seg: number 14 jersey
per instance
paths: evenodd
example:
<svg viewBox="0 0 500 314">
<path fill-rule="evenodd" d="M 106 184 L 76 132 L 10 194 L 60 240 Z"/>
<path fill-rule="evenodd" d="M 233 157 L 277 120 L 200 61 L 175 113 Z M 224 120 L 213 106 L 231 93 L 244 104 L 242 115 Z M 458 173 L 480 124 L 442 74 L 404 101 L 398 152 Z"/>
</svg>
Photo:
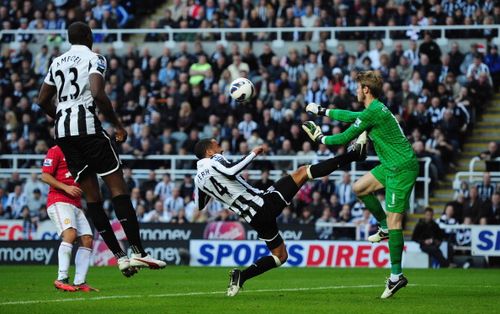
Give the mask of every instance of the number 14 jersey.
<svg viewBox="0 0 500 314">
<path fill-rule="evenodd" d="M 240 172 L 245 169 L 250 162 L 257 156 L 253 152 L 238 161 L 231 163 L 222 154 L 216 154 L 209 158 L 200 159 L 197 163 L 197 174 L 194 181 L 197 189 L 197 201 L 198 207 L 201 211 L 206 205 L 211 197 L 224 204 L 231 210 L 243 218 L 249 223 L 252 221 L 254 215 L 261 209 L 264 204 L 263 196 L 265 192 L 253 187 L 241 177 Z"/>
<path fill-rule="evenodd" d="M 45 78 L 44 83 L 55 86 L 57 90 L 56 99 L 57 105 L 55 127 L 55 138 L 62 138 L 72 136 L 83 136 L 101 133 L 102 129 L 101 124 L 96 113 L 96 108 L 91 94 L 89 78 L 90 74 L 95 73 L 104 76 L 107 66 L 106 59 L 102 56 L 91 51 L 88 47 L 81 45 L 72 45 L 70 50 L 58 57 L 54 59 Z"/>
</svg>

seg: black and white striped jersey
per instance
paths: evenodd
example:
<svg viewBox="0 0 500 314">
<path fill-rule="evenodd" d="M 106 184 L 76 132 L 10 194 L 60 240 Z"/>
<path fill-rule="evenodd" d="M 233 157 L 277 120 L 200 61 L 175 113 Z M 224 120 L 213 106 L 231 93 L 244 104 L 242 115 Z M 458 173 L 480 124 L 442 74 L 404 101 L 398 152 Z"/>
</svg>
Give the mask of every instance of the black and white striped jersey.
<svg viewBox="0 0 500 314">
<path fill-rule="evenodd" d="M 202 159 L 197 162 L 197 174 L 195 178 L 195 183 L 197 190 L 198 209 L 203 209 L 212 197 L 227 206 L 231 210 L 250 223 L 257 212 L 264 204 L 263 191 L 253 187 L 241 177 L 240 172 L 247 167 L 252 160 L 257 156 L 253 153 L 251 153 L 233 164 L 220 154 L 213 155 L 211 158 L 206 158 Z"/>
<path fill-rule="evenodd" d="M 54 59 L 45 78 L 44 83 L 55 86 L 57 90 L 56 98 L 57 103 L 55 127 L 55 138 L 62 138 L 72 136 L 77 136 L 97 134 L 102 132 L 101 124 L 96 113 L 96 108 L 91 93 L 89 79 L 90 74 L 97 73 L 104 76 L 107 66 L 106 59 L 102 56 L 91 51 L 88 47 L 81 45 L 72 45 L 70 50 L 58 57 Z"/>
</svg>

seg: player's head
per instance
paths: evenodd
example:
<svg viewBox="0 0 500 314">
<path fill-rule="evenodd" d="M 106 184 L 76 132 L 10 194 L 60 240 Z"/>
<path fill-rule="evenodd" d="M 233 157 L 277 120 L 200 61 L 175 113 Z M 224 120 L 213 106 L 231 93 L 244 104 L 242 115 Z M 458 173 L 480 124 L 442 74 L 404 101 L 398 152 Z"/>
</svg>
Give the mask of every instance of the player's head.
<svg viewBox="0 0 500 314">
<path fill-rule="evenodd" d="M 214 139 L 209 138 L 207 139 L 203 139 L 196 143 L 195 147 L 194 148 L 194 152 L 198 159 L 201 159 L 213 156 L 215 154 L 221 154 L 223 151 L 221 147 L 218 142 Z"/>
<path fill-rule="evenodd" d="M 367 97 L 370 96 L 376 99 L 379 98 L 382 92 L 383 81 L 381 75 L 373 71 L 364 71 L 357 73 L 356 80 L 358 84 L 357 91 L 357 98 L 359 102 L 364 102 Z"/>
<path fill-rule="evenodd" d="M 80 22 L 74 22 L 69 26 L 68 31 L 68 36 L 69 42 L 73 45 L 84 45 L 90 48 L 92 48 L 93 43 L 93 39 L 92 32 L 90 28 L 86 23 Z"/>
</svg>

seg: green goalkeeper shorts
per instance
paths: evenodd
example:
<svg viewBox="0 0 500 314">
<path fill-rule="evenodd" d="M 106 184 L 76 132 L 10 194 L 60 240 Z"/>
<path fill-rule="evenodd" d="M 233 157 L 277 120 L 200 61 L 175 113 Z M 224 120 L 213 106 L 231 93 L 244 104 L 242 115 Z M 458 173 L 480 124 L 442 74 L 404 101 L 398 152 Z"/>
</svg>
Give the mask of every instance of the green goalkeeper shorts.
<svg viewBox="0 0 500 314">
<path fill-rule="evenodd" d="M 403 214 L 410 207 L 409 200 L 418 175 L 418 170 L 407 170 L 391 171 L 382 165 L 379 165 L 371 170 L 371 172 L 376 179 L 385 187 L 385 195 L 386 211 L 390 212 Z"/>
</svg>

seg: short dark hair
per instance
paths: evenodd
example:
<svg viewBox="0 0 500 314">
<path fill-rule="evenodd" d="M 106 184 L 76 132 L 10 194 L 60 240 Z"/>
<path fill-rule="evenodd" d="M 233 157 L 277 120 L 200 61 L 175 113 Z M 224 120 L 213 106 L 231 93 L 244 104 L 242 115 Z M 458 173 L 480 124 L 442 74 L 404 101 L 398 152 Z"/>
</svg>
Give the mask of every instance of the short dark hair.
<svg viewBox="0 0 500 314">
<path fill-rule="evenodd" d="M 424 211 L 425 212 L 431 212 L 433 215 L 434 211 L 432 207 L 426 207 Z"/>
<path fill-rule="evenodd" d="M 206 153 L 209 148 L 211 147 L 213 139 L 209 138 L 205 139 L 203 139 L 199 141 L 195 144 L 194 151 L 195 154 L 198 159 L 201 159 L 205 158 Z"/>
<path fill-rule="evenodd" d="M 68 38 L 70 43 L 73 44 L 86 44 L 90 35 L 90 37 L 92 36 L 92 32 L 90 28 L 86 23 L 80 22 L 74 22 L 69 26 L 68 31 Z"/>
</svg>

